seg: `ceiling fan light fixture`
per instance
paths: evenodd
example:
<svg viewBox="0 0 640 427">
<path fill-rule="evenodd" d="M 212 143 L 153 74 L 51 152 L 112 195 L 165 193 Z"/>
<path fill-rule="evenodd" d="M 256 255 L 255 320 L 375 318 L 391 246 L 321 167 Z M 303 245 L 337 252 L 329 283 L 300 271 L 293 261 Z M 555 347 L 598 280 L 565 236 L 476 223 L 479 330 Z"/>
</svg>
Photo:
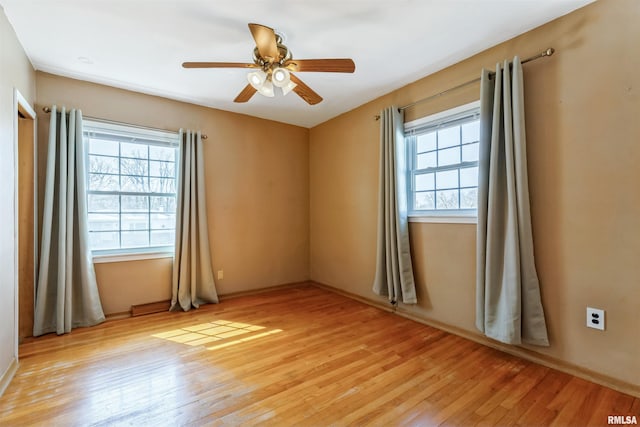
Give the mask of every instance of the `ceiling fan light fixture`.
<svg viewBox="0 0 640 427">
<path fill-rule="evenodd" d="M 267 74 L 262 70 L 255 70 L 257 71 L 250 72 L 247 76 L 248 81 L 252 87 L 259 91 L 263 86 L 267 79 Z"/>
<path fill-rule="evenodd" d="M 260 87 L 256 88 L 261 95 L 268 97 L 273 97 L 275 96 L 274 89 L 272 82 L 268 80 L 265 80 Z"/>
<path fill-rule="evenodd" d="M 273 70 L 272 75 L 272 80 L 273 84 L 279 87 L 283 88 L 287 86 L 290 82 L 290 75 L 289 71 L 285 68 L 278 67 Z"/>
<path fill-rule="evenodd" d="M 283 95 L 285 96 L 294 89 L 297 85 L 297 84 L 289 80 L 288 84 L 284 86 L 281 87 Z"/>
<path fill-rule="evenodd" d="M 227 62 L 182 62 L 182 68 L 234 68 L 253 69 L 246 76 L 248 83 L 236 97 L 233 102 L 242 103 L 247 102 L 256 92 L 268 97 L 275 97 L 275 91 L 274 86 L 279 88 L 283 96 L 293 91 L 305 102 L 310 105 L 315 105 L 324 100 L 292 72 L 327 72 L 350 73 L 355 72 L 355 64 L 351 58 L 334 58 L 293 60 L 292 54 L 288 47 L 283 44 L 284 37 L 273 29 L 264 25 L 253 23 L 248 23 L 249 29 L 256 44 L 253 50 L 253 63 Z"/>
</svg>

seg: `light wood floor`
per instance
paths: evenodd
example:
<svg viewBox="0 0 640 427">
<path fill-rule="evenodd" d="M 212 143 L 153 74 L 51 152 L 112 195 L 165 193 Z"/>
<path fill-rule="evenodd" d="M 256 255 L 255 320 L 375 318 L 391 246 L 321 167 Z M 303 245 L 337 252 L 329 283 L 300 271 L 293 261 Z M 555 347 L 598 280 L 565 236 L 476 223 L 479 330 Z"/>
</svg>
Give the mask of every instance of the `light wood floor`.
<svg viewBox="0 0 640 427">
<path fill-rule="evenodd" d="M 568 426 L 607 425 L 607 415 L 640 415 L 640 399 L 502 353 L 464 339 L 309 285 L 234 299 L 186 313 L 163 313 L 108 322 L 93 328 L 78 329 L 65 336 L 47 336 L 22 344 L 20 369 L 0 401 L 0 425 L 251 425 L 262 424 L 272 426 L 387 425 L 564 425 Z"/>
</svg>

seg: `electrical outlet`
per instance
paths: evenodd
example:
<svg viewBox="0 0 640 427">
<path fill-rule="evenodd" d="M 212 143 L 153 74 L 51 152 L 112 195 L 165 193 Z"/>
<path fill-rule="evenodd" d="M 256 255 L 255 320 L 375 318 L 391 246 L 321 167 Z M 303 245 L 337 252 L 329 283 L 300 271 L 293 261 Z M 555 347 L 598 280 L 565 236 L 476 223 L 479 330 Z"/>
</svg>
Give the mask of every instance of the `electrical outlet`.
<svg viewBox="0 0 640 427">
<path fill-rule="evenodd" d="M 605 330 L 605 311 L 601 309 L 587 307 L 586 312 L 587 310 L 587 317 L 586 322 L 588 327 L 601 330 Z"/>
<path fill-rule="evenodd" d="M 217 273 L 217 279 L 219 280 L 223 280 L 224 275 L 223 270 L 218 270 Z"/>
</svg>

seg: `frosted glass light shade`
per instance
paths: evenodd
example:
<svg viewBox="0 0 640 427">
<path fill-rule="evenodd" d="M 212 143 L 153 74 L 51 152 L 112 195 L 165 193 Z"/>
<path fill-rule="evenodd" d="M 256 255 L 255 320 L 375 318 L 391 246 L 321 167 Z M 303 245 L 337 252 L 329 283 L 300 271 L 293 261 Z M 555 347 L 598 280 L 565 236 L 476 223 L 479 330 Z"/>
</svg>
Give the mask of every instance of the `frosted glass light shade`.
<svg viewBox="0 0 640 427">
<path fill-rule="evenodd" d="M 289 81 L 289 83 L 285 86 L 281 87 L 284 96 L 285 95 L 286 95 L 291 91 L 297 86 L 297 84 L 292 82 L 293 81 Z"/>
<path fill-rule="evenodd" d="M 276 68 L 272 74 L 272 81 L 275 86 L 282 87 L 284 88 L 286 86 L 290 83 L 290 74 L 288 70 L 284 68 Z"/>
<path fill-rule="evenodd" d="M 260 70 L 255 70 L 257 71 L 250 72 L 247 76 L 248 83 L 257 90 L 259 91 L 261 86 L 265 83 L 267 76 L 267 75 L 264 71 Z"/>
<path fill-rule="evenodd" d="M 272 82 L 266 79 L 260 87 L 256 88 L 261 95 L 268 97 L 274 97 L 274 90 Z"/>
</svg>

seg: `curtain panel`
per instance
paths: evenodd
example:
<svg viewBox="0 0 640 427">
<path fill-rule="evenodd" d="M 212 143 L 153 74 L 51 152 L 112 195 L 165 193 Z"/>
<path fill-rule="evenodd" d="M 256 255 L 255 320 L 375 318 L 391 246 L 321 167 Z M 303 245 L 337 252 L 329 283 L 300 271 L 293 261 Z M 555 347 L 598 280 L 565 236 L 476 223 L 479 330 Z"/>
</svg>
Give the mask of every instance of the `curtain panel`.
<svg viewBox="0 0 640 427">
<path fill-rule="evenodd" d="M 476 327 L 487 336 L 508 344 L 519 344 L 524 343 L 545 346 L 549 345 L 534 257 L 528 186 L 522 68 L 519 59 L 515 57 L 512 64 L 513 74 L 507 61 L 496 65 L 495 78 L 491 78 L 488 70 L 483 70 L 481 77 L 480 142 L 478 205 L 476 297 Z"/>
<path fill-rule="evenodd" d="M 175 253 L 173 266 L 171 310 L 182 310 L 187 311 L 192 308 L 196 308 L 205 303 L 218 303 L 218 299 L 212 267 L 208 231 L 202 138 L 200 132 L 184 131 L 180 129 L 180 141 L 181 141 L 177 199 Z"/>
<path fill-rule="evenodd" d="M 84 151 L 81 110 L 72 109 L 68 115 L 65 108 L 58 114 L 56 105 L 51 108 L 50 119 L 42 231 L 39 266 L 34 315 L 34 337 L 54 331 L 58 334 L 68 333 L 73 327 L 97 325 L 105 319 L 100 300 L 88 240 L 87 207 L 86 202 Z"/>
<path fill-rule="evenodd" d="M 390 302 L 394 304 L 400 301 L 406 304 L 416 304 L 417 300 L 411 257 L 407 211 L 406 176 L 406 151 L 404 141 L 404 127 L 403 113 L 394 105 L 382 111 L 380 116 L 381 124 L 380 143 L 379 190 L 377 240 L 376 270 L 373 287 L 373 291 L 378 295 L 387 297 Z"/>
</svg>

